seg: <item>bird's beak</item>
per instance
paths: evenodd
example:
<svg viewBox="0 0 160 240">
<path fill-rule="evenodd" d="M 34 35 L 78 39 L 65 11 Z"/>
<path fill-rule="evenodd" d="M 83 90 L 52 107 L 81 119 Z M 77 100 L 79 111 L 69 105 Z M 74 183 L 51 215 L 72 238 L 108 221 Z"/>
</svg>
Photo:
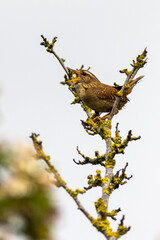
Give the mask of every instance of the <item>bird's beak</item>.
<svg viewBox="0 0 160 240">
<path fill-rule="evenodd" d="M 69 83 L 67 82 L 76 83 L 77 82 L 80 76 L 78 70 L 74 70 L 70 68 L 66 68 L 70 71 L 74 73 L 72 74 L 75 74 L 75 78 L 67 81 L 65 82 Z"/>
</svg>

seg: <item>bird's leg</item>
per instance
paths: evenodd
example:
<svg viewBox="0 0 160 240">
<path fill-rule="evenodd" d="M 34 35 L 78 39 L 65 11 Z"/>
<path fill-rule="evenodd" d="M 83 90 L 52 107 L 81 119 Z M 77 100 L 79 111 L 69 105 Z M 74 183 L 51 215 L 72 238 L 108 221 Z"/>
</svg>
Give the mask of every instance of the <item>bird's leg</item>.
<svg viewBox="0 0 160 240">
<path fill-rule="evenodd" d="M 110 111 L 109 113 L 105 115 L 102 117 L 101 118 L 102 120 L 106 120 L 106 117 L 107 119 L 110 115 Z"/>
<path fill-rule="evenodd" d="M 99 112 L 97 112 L 95 111 L 92 116 L 91 118 L 94 120 L 98 118 L 99 117 L 101 113 Z"/>
<path fill-rule="evenodd" d="M 111 112 L 109 112 L 109 113 L 105 115 L 102 117 L 100 118 L 103 120 L 107 120 L 105 119 L 109 117 Z M 119 111 L 116 107 L 115 113 L 114 111 L 114 115 L 118 113 Z"/>
</svg>

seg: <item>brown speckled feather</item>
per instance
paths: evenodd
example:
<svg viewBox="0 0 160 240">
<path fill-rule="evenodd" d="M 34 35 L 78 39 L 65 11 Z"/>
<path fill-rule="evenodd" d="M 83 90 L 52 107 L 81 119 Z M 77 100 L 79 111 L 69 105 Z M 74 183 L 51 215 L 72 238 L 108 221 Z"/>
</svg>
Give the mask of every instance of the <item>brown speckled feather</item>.
<svg viewBox="0 0 160 240">
<path fill-rule="evenodd" d="M 100 99 L 104 99 L 105 101 L 105 99 L 109 101 L 109 100 L 113 100 L 112 101 L 116 99 L 116 95 L 119 90 L 120 90 L 122 86 L 119 86 L 118 89 L 116 87 L 112 86 L 111 86 L 104 84 L 101 83 L 101 87 L 100 85 L 99 88 L 95 89 L 95 92 L 97 96 Z M 122 101 L 126 102 L 128 99 L 125 95 L 122 99 Z"/>
</svg>

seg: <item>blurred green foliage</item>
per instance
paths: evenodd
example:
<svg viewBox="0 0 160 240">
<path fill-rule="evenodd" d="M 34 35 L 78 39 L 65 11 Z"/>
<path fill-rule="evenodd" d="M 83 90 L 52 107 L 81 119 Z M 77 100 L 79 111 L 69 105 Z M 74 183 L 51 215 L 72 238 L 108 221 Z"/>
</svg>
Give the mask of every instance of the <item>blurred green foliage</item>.
<svg viewBox="0 0 160 240">
<path fill-rule="evenodd" d="M 10 239 L 9 231 L 13 235 L 18 237 L 23 235 L 23 239 L 44 239 L 48 240 L 53 239 L 53 230 L 55 215 L 56 217 L 53 196 L 53 189 L 51 186 L 49 176 L 45 170 L 38 164 L 30 148 L 24 144 L 20 144 L 16 146 L 10 146 L 7 144 L 0 143 L 0 148 L 0 239 Z"/>
</svg>

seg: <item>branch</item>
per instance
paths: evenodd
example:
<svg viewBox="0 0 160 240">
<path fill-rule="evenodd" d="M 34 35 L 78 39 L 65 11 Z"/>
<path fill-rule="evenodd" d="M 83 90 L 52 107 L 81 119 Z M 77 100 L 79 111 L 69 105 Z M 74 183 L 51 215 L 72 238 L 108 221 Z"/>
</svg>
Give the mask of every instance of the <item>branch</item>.
<svg viewBox="0 0 160 240">
<path fill-rule="evenodd" d="M 135 76 L 140 68 L 142 68 L 146 63 L 146 58 L 147 52 L 146 48 L 145 48 L 142 54 L 138 56 L 136 60 L 138 61 L 135 62 L 134 60 L 132 65 L 131 65 L 133 68 L 131 72 L 127 71 L 127 69 L 125 69 L 119 72 L 124 73 L 128 74 L 127 75 L 126 79 L 120 91 L 120 96 L 117 96 L 115 101 L 114 105 L 110 114 L 110 119 L 112 119 L 116 111 L 118 105 L 125 89 L 126 84 L 131 82 L 131 81 Z"/>
<path fill-rule="evenodd" d="M 119 212 L 119 209 L 108 212 L 108 207 L 110 194 L 121 185 L 125 184 L 127 182 L 124 180 L 129 180 L 132 176 L 128 178 L 125 172 L 128 164 L 114 175 L 113 170 L 116 162 L 114 158 L 116 154 L 124 153 L 124 150 L 127 146 L 129 141 L 137 140 L 141 137 L 136 138 L 131 136 L 133 132 L 129 131 L 126 139 L 122 141 L 118 129 L 118 123 L 116 129 L 116 135 L 113 139 L 111 136 L 111 121 L 116 111 L 121 98 L 123 95 L 125 89 L 130 85 L 131 86 L 133 78 L 134 78 L 140 68 L 141 68 L 145 65 L 147 52 L 145 48 L 142 54 L 138 56 L 131 66 L 133 67 L 131 71 L 125 69 L 120 72 L 125 73 L 127 77 L 121 89 L 118 93 L 113 107 L 109 117 L 107 121 L 100 118 L 94 121 L 90 110 L 78 99 L 73 86 L 69 87 L 70 90 L 74 95 L 76 97 L 73 103 L 80 103 L 89 118 L 85 121 L 82 121 L 82 125 L 89 135 L 100 135 L 102 139 L 104 139 L 106 143 L 106 154 L 99 156 L 98 152 L 95 159 L 89 158 L 83 154 L 77 149 L 78 153 L 83 157 L 84 161 L 80 162 L 80 161 L 77 162 L 74 160 L 75 163 L 80 165 L 89 163 L 94 164 L 100 164 L 105 167 L 105 176 L 102 178 L 101 173 L 98 169 L 97 173 L 94 177 L 91 175 L 88 176 L 88 186 L 86 190 L 90 189 L 90 188 L 99 186 L 102 187 L 102 197 L 95 202 L 95 206 L 97 211 L 98 216 L 96 219 L 89 215 L 89 214 L 81 204 L 77 197 L 78 193 L 83 193 L 86 191 L 78 189 L 74 191 L 67 187 L 66 183 L 63 180 L 53 165 L 49 164 L 47 158 L 42 155 L 41 158 L 45 160 L 51 170 L 54 174 L 57 181 L 58 185 L 64 188 L 74 200 L 78 207 L 94 226 L 109 240 L 116 240 L 130 230 L 130 228 L 123 225 L 124 220 L 124 216 L 123 216 L 119 225 L 116 232 L 113 232 L 110 226 L 110 222 L 108 221 L 108 217 L 115 219 L 116 214 Z M 53 49 L 55 43 L 57 38 L 53 38 L 52 43 L 49 43 L 45 37 L 41 36 L 43 39 L 42 45 L 46 47 L 48 52 L 52 53 L 58 60 L 68 76 L 65 75 L 65 80 L 64 84 L 66 84 L 67 78 L 72 79 L 73 75 L 64 65 L 64 61 L 60 58 L 58 56 Z M 139 80 L 142 76 L 138 78 Z M 33 138 L 31 137 L 34 142 Z"/>
<path fill-rule="evenodd" d="M 142 68 L 146 63 L 146 58 L 147 52 L 146 47 L 141 55 L 139 55 L 136 59 L 136 63 L 134 60 L 133 63 L 131 66 L 133 67 L 132 71 L 129 72 L 127 69 L 125 69 L 120 72 L 125 73 L 126 73 L 127 77 L 120 91 L 120 92 L 119 96 L 117 96 L 113 107 L 109 118 L 111 121 L 116 111 L 118 105 L 125 89 L 125 87 L 127 83 L 131 83 L 132 80 L 135 76 L 140 68 Z M 109 198 L 109 196 L 105 191 L 106 188 L 107 190 L 111 182 L 113 175 L 113 167 L 115 166 L 110 166 L 108 167 L 106 166 L 105 178 L 107 178 L 109 179 L 108 183 L 105 183 L 102 188 L 102 198 L 103 198 L 106 205 L 108 206 Z M 112 152 L 111 143 L 112 138 L 109 136 L 105 139 L 106 145 L 106 149 L 107 147 L 106 154 L 106 162 L 108 161 L 110 156 Z M 110 128 L 106 130 L 110 131 L 110 136 L 111 134 L 111 126 Z M 132 132 L 130 132 L 129 137 L 131 133 Z M 118 125 L 117 128 L 118 130 Z"/>
<path fill-rule="evenodd" d="M 89 118 L 91 116 L 90 109 L 82 103 L 82 102 L 79 98 L 78 96 L 78 102 L 77 99 L 77 94 L 74 89 L 73 87 L 68 85 L 67 80 L 74 79 L 73 78 L 73 74 L 70 70 L 69 72 L 68 69 L 65 65 L 64 62 L 65 60 L 59 57 L 54 50 L 54 46 L 56 41 L 57 41 L 57 37 L 54 37 L 51 43 L 49 43 L 49 42 L 42 34 L 41 36 L 43 40 L 40 44 L 41 45 L 45 47 L 47 52 L 51 53 L 55 56 L 66 73 L 68 77 L 69 78 L 67 79 L 66 75 L 65 77 L 64 75 L 65 81 L 66 82 L 63 82 L 63 84 L 67 84 L 69 89 L 75 97 L 75 100 L 71 103 L 80 103 L 82 107 L 86 113 Z M 83 69 L 83 64 L 82 67 Z"/>
<path fill-rule="evenodd" d="M 48 42 L 47 38 L 45 38 L 42 34 L 41 36 L 43 40 L 44 41 L 39 44 L 42 45 L 47 48 L 47 51 L 53 54 L 57 59 L 68 76 L 69 76 L 68 73 L 68 69 L 65 67 L 64 62 L 56 53 L 53 49 L 54 45 L 57 40 L 57 37 L 54 37 L 51 44 Z"/>
<path fill-rule="evenodd" d="M 83 154 L 81 152 L 78 148 L 77 146 L 77 151 L 79 155 L 81 155 L 84 160 L 85 161 L 80 161 L 76 162 L 74 158 L 73 160 L 77 165 L 81 165 L 88 164 L 96 165 L 100 164 L 101 166 L 105 166 L 104 162 L 105 160 L 105 156 L 103 155 L 99 155 L 99 152 L 97 151 L 95 151 L 95 157 L 97 158 L 91 158 L 87 156 L 86 156 Z"/>
<path fill-rule="evenodd" d="M 127 232 L 129 228 L 125 227 L 127 226 L 122 226 L 123 222 L 124 221 L 121 221 L 116 232 L 113 232 L 110 226 L 109 220 L 105 217 L 110 217 L 115 220 L 115 217 L 120 210 L 121 209 L 117 209 L 110 212 L 107 211 L 107 208 L 102 198 L 98 199 L 98 200 L 95 204 L 96 209 L 99 216 L 96 218 L 92 217 L 83 206 L 79 200 L 78 198 L 78 194 L 82 194 L 85 193 L 85 190 L 76 189 L 75 191 L 71 190 L 67 185 L 65 181 L 62 178 L 54 166 L 54 165 L 51 164 L 50 160 L 50 156 L 46 155 L 44 151 L 43 150 L 42 141 L 39 141 L 38 138 L 39 134 L 32 133 L 30 137 L 32 139 L 36 154 L 37 159 L 41 159 L 44 160 L 49 168 L 47 171 L 54 174 L 55 180 L 56 178 L 56 183 L 57 187 L 62 187 L 72 198 L 75 202 L 79 210 L 84 214 L 94 227 L 104 235 L 106 239 L 111 240 L 115 240 Z M 97 169 L 97 174 L 95 177 L 95 182 L 104 179 L 101 179 L 100 172 L 99 173 Z M 119 229 L 121 226 L 121 232 Z"/>
<path fill-rule="evenodd" d="M 77 197 L 79 193 L 82 194 L 86 192 L 83 190 L 76 189 L 75 191 L 71 190 L 67 185 L 65 181 L 63 180 L 58 172 L 54 166 L 54 165 L 51 164 L 50 160 L 50 156 L 46 155 L 44 151 L 43 150 L 42 141 L 39 141 L 38 138 L 39 134 L 32 133 L 30 137 L 32 139 L 34 147 L 36 151 L 36 155 L 37 159 L 41 159 L 45 161 L 45 162 L 49 168 L 49 172 L 53 173 L 56 180 L 56 186 L 58 187 L 62 187 L 72 198 L 75 202 L 79 210 L 91 221 L 90 219 L 90 215 L 83 206 Z"/>
</svg>

